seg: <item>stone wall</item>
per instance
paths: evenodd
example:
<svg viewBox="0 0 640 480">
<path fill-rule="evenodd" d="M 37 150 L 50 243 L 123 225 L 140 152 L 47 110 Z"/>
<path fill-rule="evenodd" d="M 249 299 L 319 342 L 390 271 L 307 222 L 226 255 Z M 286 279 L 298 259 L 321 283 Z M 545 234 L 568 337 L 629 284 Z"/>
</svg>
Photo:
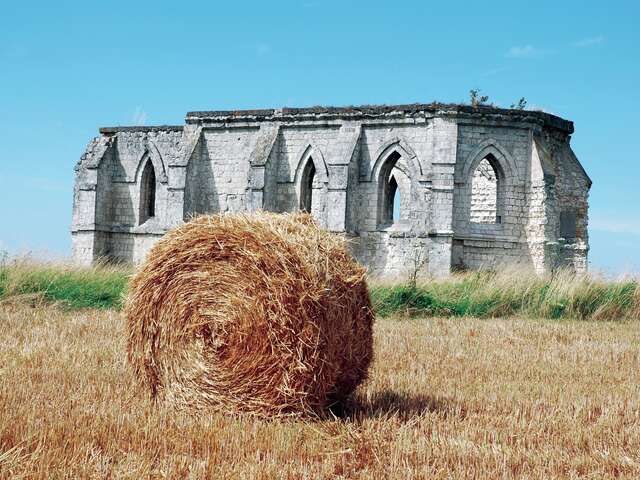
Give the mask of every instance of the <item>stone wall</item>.
<svg viewBox="0 0 640 480">
<path fill-rule="evenodd" d="M 546 161 L 548 170 L 547 174 L 550 193 L 546 203 L 546 220 L 548 224 L 548 249 L 552 251 L 551 258 L 553 262 L 548 266 L 552 269 L 568 265 L 579 271 L 587 269 L 588 235 L 588 193 L 591 185 L 591 181 L 578 161 L 570 146 L 568 139 L 557 132 L 542 132 L 538 141 L 548 157 Z"/>
<path fill-rule="evenodd" d="M 152 244 L 170 228 L 200 213 L 229 213 L 262 209 L 286 213 L 308 208 L 322 227 L 347 235 L 354 254 L 375 275 L 402 277 L 412 273 L 446 275 L 454 268 L 492 268 L 504 263 L 521 263 L 543 272 L 563 264 L 585 270 L 588 247 L 587 226 L 587 198 L 590 181 L 569 146 L 572 123 L 544 113 L 453 105 L 420 105 L 294 109 L 188 113 L 185 126 L 104 128 L 90 143 L 77 166 L 72 233 L 75 260 L 87 264 L 100 257 L 119 262 L 140 262 Z M 152 169 L 157 182 L 154 195 L 144 194 L 143 169 Z M 399 213 L 392 202 L 395 190 L 400 194 Z M 145 210 L 156 213 L 149 219 L 140 216 Z M 144 204 L 154 198 L 154 209 Z"/>
<path fill-rule="evenodd" d="M 523 245 L 527 198 L 527 168 L 530 145 L 530 125 L 513 122 L 505 122 L 499 119 L 492 122 L 465 122 L 459 124 L 458 148 L 458 160 L 456 166 L 456 184 L 454 206 L 454 223 L 455 251 L 453 265 L 461 269 L 495 268 L 505 264 L 522 264 L 530 266 L 533 262 L 527 248 Z M 490 222 L 486 215 L 479 215 L 477 202 L 483 193 L 476 191 L 474 196 L 474 178 L 486 163 L 496 177 L 495 215 Z"/>
<path fill-rule="evenodd" d="M 186 169 L 186 180 L 184 204 L 184 218 L 186 219 L 195 214 L 211 212 L 239 212 L 246 209 L 246 198 L 247 178 L 249 169 L 246 152 L 250 152 L 255 147 L 257 128 L 251 129 L 225 129 L 204 131 L 188 162 Z"/>
</svg>

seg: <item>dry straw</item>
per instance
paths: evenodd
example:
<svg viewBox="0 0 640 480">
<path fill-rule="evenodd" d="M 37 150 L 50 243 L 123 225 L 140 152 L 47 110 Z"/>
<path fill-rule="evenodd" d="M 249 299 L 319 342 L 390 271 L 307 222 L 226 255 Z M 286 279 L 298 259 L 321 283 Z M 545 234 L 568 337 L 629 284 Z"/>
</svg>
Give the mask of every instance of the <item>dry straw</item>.
<svg viewBox="0 0 640 480">
<path fill-rule="evenodd" d="M 128 324 L 128 357 L 138 378 L 151 390 L 152 395 L 182 408 L 254 413 L 259 415 L 320 414 L 333 403 L 342 401 L 365 379 L 372 356 L 372 332 L 373 316 L 363 268 L 352 259 L 342 238 L 320 229 L 307 214 L 280 215 L 261 212 L 256 214 L 201 216 L 170 232 L 152 248 L 145 263 L 132 280 L 125 308 Z"/>
</svg>

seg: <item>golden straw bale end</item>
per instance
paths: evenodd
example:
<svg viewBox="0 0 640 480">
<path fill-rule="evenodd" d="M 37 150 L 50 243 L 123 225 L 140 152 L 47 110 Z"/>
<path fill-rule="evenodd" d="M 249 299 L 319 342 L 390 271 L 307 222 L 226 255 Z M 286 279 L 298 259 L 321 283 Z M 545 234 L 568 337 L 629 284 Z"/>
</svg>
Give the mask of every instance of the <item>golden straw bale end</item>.
<svg viewBox="0 0 640 480">
<path fill-rule="evenodd" d="M 276 214 L 261 212 L 252 214 L 201 216 L 171 231 L 154 245 L 145 262 L 133 277 L 125 307 L 128 327 L 128 357 L 136 375 L 155 397 L 181 408 L 253 413 L 259 415 L 320 414 L 335 402 L 341 402 L 366 378 L 372 355 L 372 327 L 374 318 L 365 279 L 365 269 L 352 259 L 342 238 L 319 228 L 308 214 Z"/>
</svg>

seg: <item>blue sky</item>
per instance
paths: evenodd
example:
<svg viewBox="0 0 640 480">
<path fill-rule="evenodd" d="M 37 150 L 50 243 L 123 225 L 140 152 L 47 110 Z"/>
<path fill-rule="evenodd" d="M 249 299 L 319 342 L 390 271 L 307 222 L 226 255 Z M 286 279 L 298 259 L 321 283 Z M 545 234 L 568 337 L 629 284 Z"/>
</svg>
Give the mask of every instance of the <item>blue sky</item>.
<svg viewBox="0 0 640 480">
<path fill-rule="evenodd" d="M 467 101 L 470 88 L 479 88 L 499 105 L 507 107 L 524 95 L 530 105 L 575 121 L 576 130 L 571 145 L 594 181 L 590 199 L 591 264 L 594 269 L 621 272 L 640 271 L 640 168 L 638 112 L 640 105 L 640 3 L 629 1 L 488 1 L 484 2 L 368 1 L 168 2 L 9 2 L 0 15 L 0 249 L 61 256 L 70 255 L 70 224 L 74 165 L 99 126 L 139 124 L 181 124 L 187 110 L 350 104 Z"/>
</svg>

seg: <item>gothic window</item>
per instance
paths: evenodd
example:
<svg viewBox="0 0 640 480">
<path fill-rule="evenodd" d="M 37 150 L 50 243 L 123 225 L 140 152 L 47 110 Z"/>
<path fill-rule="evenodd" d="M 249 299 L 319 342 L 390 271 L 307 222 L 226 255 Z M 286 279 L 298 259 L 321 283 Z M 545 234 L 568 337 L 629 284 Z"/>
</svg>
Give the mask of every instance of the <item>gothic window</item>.
<svg viewBox="0 0 640 480">
<path fill-rule="evenodd" d="M 395 176 L 391 175 L 388 182 L 388 187 L 387 195 L 385 201 L 385 223 L 393 223 L 394 220 L 397 220 L 398 216 L 399 208 L 396 208 L 396 201 L 399 196 L 399 191 L 397 181 Z"/>
<path fill-rule="evenodd" d="M 402 174 L 396 164 L 400 158 L 400 154 L 394 151 L 386 160 L 380 171 L 379 186 L 379 223 L 382 227 L 391 225 L 400 218 L 401 192 L 398 183 L 398 179 Z"/>
<path fill-rule="evenodd" d="M 471 197 L 470 220 L 473 223 L 491 224 L 492 223 L 501 223 L 501 216 L 499 213 L 499 203 L 500 177 L 497 162 L 492 155 L 489 155 L 481 160 L 473 172 L 471 182 Z"/>
<path fill-rule="evenodd" d="M 308 213 L 312 213 L 313 197 L 313 187 L 316 171 L 313 159 L 309 157 L 302 173 L 300 200 L 300 209 Z"/>
<path fill-rule="evenodd" d="M 393 201 L 393 213 L 392 217 L 394 222 L 400 219 L 401 217 L 401 197 L 400 190 L 397 186 L 397 182 L 395 181 L 395 177 L 392 177 L 393 181 L 396 182 L 396 188 Z"/>
<path fill-rule="evenodd" d="M 150 218 L 155 216 L 156 184 L 156 178 L 154 169 L 151 161 L 147 160 L 141 175 L 140 190 L 140 200 L 139 223 L 141 224 L 145 222 Z"/>
</svg>

